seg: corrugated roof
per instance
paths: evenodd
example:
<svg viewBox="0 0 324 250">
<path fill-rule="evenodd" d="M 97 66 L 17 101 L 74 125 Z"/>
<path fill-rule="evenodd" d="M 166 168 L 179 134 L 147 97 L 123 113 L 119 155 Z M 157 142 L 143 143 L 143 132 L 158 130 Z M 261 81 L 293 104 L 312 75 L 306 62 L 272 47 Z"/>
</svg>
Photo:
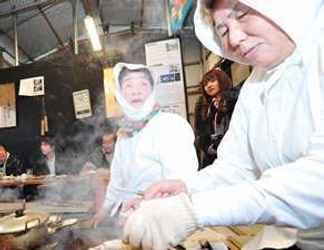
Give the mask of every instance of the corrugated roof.
<svg viewBox="0 0 324 250">
<path fill-rule="evenodd" d="M 77 0 L 0 0 L 0 46 L 4 48 L 9 54 L 14 55 L 14 43 L 13 14 L 17 14 L 18 34 L 18 44 L 20 49 L 19 53 L 21 62 L 27 62 L 62 46 L 62 44 L 67 44 L 72 41 L 74 37 L 73 20 L 73 6 Z M 107 31 L 109 26 L 109 32 L 116 32 L 125 30 L 129 30 L 131 24 L 138 30 L 152 30 L 156 29 L 167 30 L 167 24 L 165 14 L 164 0 L 79 0 L 78 25 L 79 39 L 87 38 L 83 24 L 83 19 L 89 6 L 94 9 L 100 20 L 103 30 Z M 192 12 L 187 20 L 187 25 L 192 26 Z"/>
</svg>

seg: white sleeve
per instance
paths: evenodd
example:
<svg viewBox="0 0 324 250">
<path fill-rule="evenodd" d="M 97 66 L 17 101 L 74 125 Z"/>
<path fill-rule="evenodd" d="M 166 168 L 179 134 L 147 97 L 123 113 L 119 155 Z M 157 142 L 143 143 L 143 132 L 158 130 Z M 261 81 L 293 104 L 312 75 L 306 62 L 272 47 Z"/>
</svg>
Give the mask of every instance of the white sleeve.
<svg viewBox="0 0 324 250">
<path fill-rule="evenodd" d="M 259 223 L 268 224 L 287 225 L 305 229 L 306 228 L 319 226 L 324 220 L 324 212 L 323 208 L 324 200 L 324 164 L 310 159 L 300 159 L 297 162 L 266 171 L 260 180 L 249 183 L 238 184 L 230 187 L 225 187 L 213 190 L 193 194 L 192 199 L 199 222 L 204 225 L 228 225 L 251 224 Z"/>
<path fill-rule="evenodd" d="M 318 126 L 309 139 L 308 149 L 300 157 L 293 162 L 269 169 L 260 174 L 247 166 L 254 161 L 252 157 L 248 160 L 243 154 L 250 155 L 247 147 L 236 148 L 232 140 L 230 143 L 235 153 L 231 158 L 228 154 L 228 143 L 224 141 L 221 150 L 224 157 L 227 161 L 237 163 L 234 170 L 233 166 L 229 166 L 231 170 L 224 169 L 223 166 L 217 166 L 217 169 L 211 169 L 205 173 L 210 173 L 210 176 L 203 174 L 209 178 L 207 185 L 203 188 L 203 179 L 197 185 L 196 191 L 205 190 L 192 194 L 192 200 L 195 212 L 200 223 L 204 225 L 232 225 L 260 223 L 265 224 L 287 225 L 303 229 L 319 226 L 324 223 L 324 210 L 323 208 L 324 200 L 324 126 Z M 231 129 L 230 134 L 230 138 L 233 134 L 238 134 L 236 127 L 240 117 L 237 113 L 235 117 L 236 120 Z M 318 113 L 314 113 L 319 120 L 319 124 L 324 124 L 324 112 L 322 107 Z M 241 136 L 236 138 L 239 145 L 243 139 L 245 144 L 249 145 L 245 138 Z M 238 154 L 243 161 L 241 167 L 237 161 Z M 231 182 L 232 185 L 217 185 L 214 183 L 222 183 Z M 218 169 L 226 172 L 221 173 Z"/>
<path fill-rule="evenodd" d="M 122 179 L 121 170 L 120 157 L 122 156 L 119 141 L 118 143 L 118 139 L 115 145 L 115 147 L 114 154 L 110 170 L 110 181 L 107 187 L 103 208 L 109 213 L 111 212 L 113 208 L 118 207 L 122 201 L 120 192 L 117 187 L 122 187 Z"/>
<path fill-rule="evenodd" d="M 247 137 L 247 112 L 243 102 L 244 96 L 242 98 L 242 89 L 232 117 L 229 128 L 222 140 L 218 148 L 218 157 L 213 164 L 203 169 L 193 178 L 186 183 L 190 193 L 206 190 L 225 185 L 233 185 L 233 184 L 248 180 L 254 180 L 259 177 L 259 174 L 251 153 Z"/>
<path fill-rule="evenodd" d="M 316 227 L 324 223 L 324 208 L 323 210 L 324 199 L 324 128 L 312 135 L 307 151 L 304 156 L 291 163 L 287 164 L 265 171 L 258 180 L 247 181 L 235 185 L 198 193 L 192 195 L 193 204 L 200 223 L 206 225 L 226 225 L 262 223 L 267 224 L 287 225 L 304 229 L 312 227 Z"/>
<path fill-rule="evenodd" d="M 165 119 L 161 125 L 164 132 L 160 132 L 157 140 L 158 147 L 159 159 L 162 166 L 162 174 L 163 178 L 170 179 L 180 179 L 185 180 L 190 178 L 197 173 L 198 169 L 198 161 L 196 152 L 194 144 L 194 134 L 192 129 L 190 125 L 186 120 L 181 117 L 177 115 L 165 116 L 171 119 Z"/>
</svg>

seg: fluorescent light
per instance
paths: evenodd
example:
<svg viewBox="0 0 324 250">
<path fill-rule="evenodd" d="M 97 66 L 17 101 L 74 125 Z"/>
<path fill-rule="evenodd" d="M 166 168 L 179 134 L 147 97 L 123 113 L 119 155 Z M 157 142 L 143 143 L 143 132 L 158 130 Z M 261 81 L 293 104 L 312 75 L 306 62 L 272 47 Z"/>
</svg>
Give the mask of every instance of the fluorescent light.
<svg viewBox="0 0 324 250">
<path fill-rule="evenodd" d="M 94 51 L 100 51 L 102 48 L 99 37 L 93 17 L 89 16 L 86 16 L 84 20 L 85 25 L 92 45 Z"/>
</svg>

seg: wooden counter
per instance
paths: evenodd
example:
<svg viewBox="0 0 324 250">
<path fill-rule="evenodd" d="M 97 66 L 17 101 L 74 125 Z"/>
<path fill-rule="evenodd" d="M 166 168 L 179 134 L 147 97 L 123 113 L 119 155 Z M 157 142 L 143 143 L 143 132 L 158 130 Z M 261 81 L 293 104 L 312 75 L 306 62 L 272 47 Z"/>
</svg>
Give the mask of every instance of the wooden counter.
<svg viewBox="0 0 324 250">
<path fill-rule="evenodd" d="M 94 173 L 87 174 L 81 175 L 69 175 L 47 176 L 32 176 L 24 178 L 18 177 L 0 177 L 0 188 L 12 187 L 31 186 L 48 185 L 52 183 L 65 181 L 72 182 L 78 182 L 83 181 L 87 179 L 96 179 L 100 181 L 105 181 L 107 184 L 109 181 L 109 176 L 105 175 L 101 176 L 98 174 Z"/>
</svg>

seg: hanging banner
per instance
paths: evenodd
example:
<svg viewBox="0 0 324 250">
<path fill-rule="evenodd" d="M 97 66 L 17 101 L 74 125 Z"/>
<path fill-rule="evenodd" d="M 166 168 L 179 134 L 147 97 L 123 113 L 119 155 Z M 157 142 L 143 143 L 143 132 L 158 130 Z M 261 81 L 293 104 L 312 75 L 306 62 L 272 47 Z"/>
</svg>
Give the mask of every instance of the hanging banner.
<svg viewBox="0 0 324 250">
<path fill-rule="evenodd" d="M 44 95 L 45 91 L 44 81 L 44 77 L 42 76 L 38 76 L 40 77 L 36 77 L 24 79 L 20 80 L 19 93 L 20 96 L 35 96 Z"/>
<path fill-rule="evenodd" d="M 4 128 L 15 127 L 16 125 L 16 98 L 15 87 L 14 83 L 10 83 L 6 84 L 1 84 L 0 87 L 0 128 Z"/>
<path fill-rule="evenodd" d="M 180 40 L 177 38 L 154 42 L 145 44 L 146 63 L 157 77 L 157 99 L 160 104 L 162 110 L 178 114 L 187 119 L 187 110 L 184 78 L 181 51 Z"/>
<path fill-rule="evenodd" d="M 74 92 L 73 93 L 73 99 L 75 115 L 77 119 L 82 119 L 88 117 L 89 117 L 92 115 L 92 111 L 91 107 L 89 91 L 88 89 L 84 89 L 86 90 L 82 90 Z"/>
<path fill-rule="evenodd" d="M 173 34 L 182 29 L 185 19 L 192 8 L 193 4 L 193 0 L 168 0 L 170 20 L 171 30 Z"/>
</svg>

